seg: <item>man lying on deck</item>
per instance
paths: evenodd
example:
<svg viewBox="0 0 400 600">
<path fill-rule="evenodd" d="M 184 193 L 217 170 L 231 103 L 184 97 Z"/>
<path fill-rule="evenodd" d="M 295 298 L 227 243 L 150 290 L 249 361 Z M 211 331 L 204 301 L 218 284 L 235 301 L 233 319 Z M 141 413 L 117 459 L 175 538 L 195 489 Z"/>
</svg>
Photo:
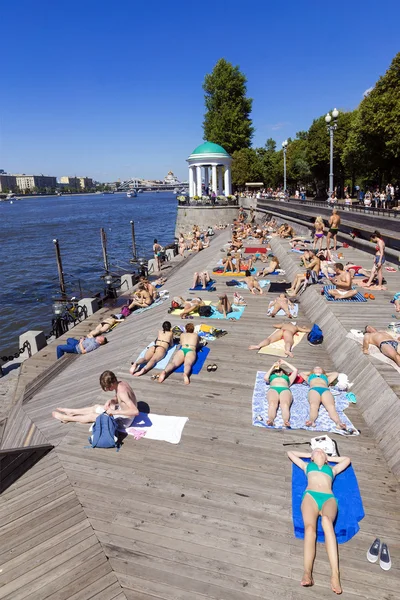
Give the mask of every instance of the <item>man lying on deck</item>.
<svg viewBox="0 0 400 600">
<path fill-rule="evenodd" d="M 194 332 L 194 327 L 193 323 L 188 323 L 185 328 L 186 332 L 180 335 L 181 348 L 177 351 L 175 353 L 165 370 L 162 371 L 158 378 L 158 382 L 161 383 L 174 371 L 183 364 L 184 366 L 184 371 L 183 378 L 186 385 L 190 384 L 190 376 L 193 364 L 196 362 L 197 356 L 197 352 L 200 340 L 198 334 Z"/>
<path fill-rule="evenodd" d="M 107 343 L 107 338 L 102 335 L 98 335 L 96 338 L 92 337 L 83 337 L 79 339 L 73 338 L 68 338 L 66 344 L 58 345 L 56 350 L 57 354 L 57 359 L 59 359 L 66 353 L 85 354 L 90 352 Z"/>
<path fill-rule="evenodd" d="M 350 272 L 344 270 L 343 264 L 337 262 L 334 266 L 336 275 L 332 280 L 332 282 L 337 288 L 329 290 L 329 294 L 336 299 L 341 299 L 350 298 L 354 296 L 358 293 L 358 289 L 352 289 L 352 281 L 353 279 Z"/>
<path fill-rule="evenodd" d="M 255 295 L 257 291 L 262 296 L 263 292 L 257 279 L 252 275 L 250 270 L 246 270 L 245 273 L 246 276 L 244 281 L 247 285 L 250 292 L 254 295 Z"/>
<path fill-rule="evenodd" d="M 95 421 L 98 416 L 104 412 L 121 420 L 124 427 L 128 427 L 139 412 L 135 395 L 129 384 L 123 381 L 119 381 L 114 373 L 110 371 L 104 371 L 100 377 L 100 382 L 101 388 L 105 391 L 115 391 L 114 397 L 106 402 L 104 405 L 98 404 L 88 407 L 72 409 L 68 408 L 57 408 L 52 414 L 53 417 L 65 423 L 68 422 L 91 423 Z"/>
<path fill-rule="evenodd" d="M 275 331 L 269 336 L 258 344 L 249 346 L 248 350 L 258 350 L 282 339 L 284 340 L 284 349 L 286 356 L 293 357 L 292 349 L 294 342 L 294 334 L 301 332 L 307 333 L 312 330 L 308 327 L 303 327 L 289 323 L 274 324 Z"/>
<path fill-rule="evenodd" d="M 398 337 L 396 341 L 388 332 L 378 330 L 371 326 L 367 325 L 364 330 L 363 351 L 364 354 L 369 354 L 368 348 L 370 344 L 376 346 L 384 356 L 388 357 L 396 363 L 396 365 L 400 366 L 400 337 Z"/>
</svg>

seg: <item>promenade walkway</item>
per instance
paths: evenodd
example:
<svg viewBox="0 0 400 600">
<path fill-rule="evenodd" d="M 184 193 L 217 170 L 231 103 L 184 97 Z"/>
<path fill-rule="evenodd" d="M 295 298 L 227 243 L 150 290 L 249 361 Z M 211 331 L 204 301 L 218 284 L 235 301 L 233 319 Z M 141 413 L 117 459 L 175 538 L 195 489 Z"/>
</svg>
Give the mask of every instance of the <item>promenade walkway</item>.
<svg viewBox="0 0 400 600">
<path fill-rule="evenodd" d="M 318 548 L 314 588 L 302 589 L 299 583 L 302 573 L 302 542 L 294 538 L 291 516 L 291 467 L 282 442 L 310 440 L 309 432 L 264 430 L 252 426 L 251 402 L 256 370 L 267 370 L 275 358 L 247 351 L 247 346 L 272 332 L 274 321 L 266 318 L 266 305 L 271 296 L 255 297 L 243 290 L 248 305 L 240 321 L 213 321 L 228 331 L 228 335 L 210 343 L 209 362 L 219 365 L 216 374 L 202 370 L 187 387 L 182 382 L 182 375 L 174 374 L 161 385 L 150 380 L 150 376 L 132 378 L 129 374 L 130 363 L 148 342 L 153 341 L 161 322 L 167 318 L 167 303 L 129 318 L 109 335 L 109 344 L 95 352 L 72 360 L 41 389 L 29 395 L 21 409 L 53 449 L 0 496 L 0 600 L 114 600 L 198 600 L 319 599 L 331 598 L 327 557 L 322 546 Z M 340 548 L 343 597 L 351 599 L 396 600 L 400 586 L 400 489 L 360 411 L 362 396 L 346 412 L 361 434 L 356 438 L 337 438 L 341 454 L 350 454 L 357 475 L 366 513 L 359 534 Z M 104 400 L 108 395 L 100 391 L 98 376 L 107 368 L 131 383 L 139 401 L 148 403 L 152 413 L 190 417 L 179 445 L 143 439 L 136 441 L 128 437 L 120 451 L 85 449 L 89 428 L 84 425 L 64 425 L 51 418 L 51 411 L 60 406 L 77 407 Z M 212 269 L 220 255 L 218 250 L 230 235 L 224 231 L 213 244 L 170 275 L 166 287 L 171 293 L 186 296 L 194 270 Z M 323 347 L 311 347 L 304 341 L 296 347 L 293 362 L 302 370 L 319 364 L 329 371 L 337 367 Z M 386 573 L 366 561 L 366 551 L 377 534 L 390 545 L 393 567 Z M 226 292 L 225 278 L 217 279 L 217 292 L 201 295 L 215 301 L 218 292 Z M 358 306 L 372 322 L 372 302 Z M 305 298 L 297 322 L 308 323 Z M 280 250 L 291 261 L 285 245 Z M 171 316 L 173 325 L 183 321 Z"/>
</svg>

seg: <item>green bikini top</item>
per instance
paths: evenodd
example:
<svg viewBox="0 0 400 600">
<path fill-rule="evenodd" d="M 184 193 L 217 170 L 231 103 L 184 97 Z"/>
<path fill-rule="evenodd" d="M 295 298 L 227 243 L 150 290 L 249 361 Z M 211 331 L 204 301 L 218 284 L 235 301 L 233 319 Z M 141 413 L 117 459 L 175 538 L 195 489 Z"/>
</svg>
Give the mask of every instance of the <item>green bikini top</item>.
<svg viewBox="0 0 400 600">
<path fill-rule="evenodd" d="M 318 465 L 311 461 L 310 460 L 306 468 L 306 470 L 307 476 L 309 472 L 316 471 L 321 472 L 327 475 L 333 479 L 334 478 L 333 469 L 328 464 L 324 464 L 320 469 Z"/>
<path fill-rule="evenodd" d="M 289 384 L 290 382 L 289 377 L 285 374 L 280 375 L 275 373 L 276 374 L 271 374 L 269 378 L 269 380 L 271 383 L 274 379 L 279 378 L 285 379 Z"/>
<path fill-rule="evenodd" d="M 324 374 L 319 375 L 314 373 L 315 374 L 310 374 L 308 378 L 308 383 L 314 379 L 316 378 L 320 378 L 325 380 L 328 386 L 329 384 L 328 377 Z"/>
</svg>

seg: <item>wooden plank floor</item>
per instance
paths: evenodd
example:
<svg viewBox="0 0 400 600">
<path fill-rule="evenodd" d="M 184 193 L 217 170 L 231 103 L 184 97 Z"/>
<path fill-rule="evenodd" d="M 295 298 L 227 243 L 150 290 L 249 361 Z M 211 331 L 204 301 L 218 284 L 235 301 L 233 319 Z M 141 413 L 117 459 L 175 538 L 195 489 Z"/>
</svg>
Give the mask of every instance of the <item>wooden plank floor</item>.
<svg viewBox="0 0 400 600">
<path fill-rule="evenodd" d="M 210 360 L 219 365 L 216 373 L 203 372 L 192 378 L 191 386 L 184 386 L 180 375 L 173 375 L 162 385 L 152 382 L 149 376 L 134 379 L 129 376 L 130 362 L 149 341 L 153 340 L 161 322 L 167 318 L 167 304 L 130 318 L 110 334 L 108 345 L 71 363 L 24 405 L 24 410 L 55 449 L 47 459 L 53 461 L 54 479 L 67 477 L 75 493 L 63 513 L 70 515 L 82 507 L 123 590 L 124 597 L 139 600 L 198 600 L 206 598 L 228 600 L 330 598 L 328 562 L 323 546 L 319 546 L 315 570 L 316 587 L 305 590 L 299 586 L 302 569 L 302 543 L 294 538 L 291 517 L 291 467 L 281 443 L 291 441 L 308 441 L 309 433 L 299 431 L 264 431 L 251 425 L 251 400 L 256 371 L 268 369 L 275 358 L 250 352 L 246 348 L 272 331 L 273 321 L 265 318 L 268 296 L 254 297 L 244 291 L 248 304 L 241 321 L 215 321 L 229 332 L 227 336 L 210 343 Z M 398 483 L 389 470 L 356 405 L 346 412 L 363 434 L 354 439 L 338 438 L 341 454 L 350 454 L 357 474 L 366 512 L 358 535 L 340 548 L 342 580 L 345 597 L 393 600 L 398 597 L 400 581 L 400 519 Z M 113 369 L 120 377 L 130 381 L 140 401 L 147 402 L 154 413 L 189 417 L 180 445 L 127 438 L 120 452 L 86 449 L 88 428 L 82 425 L 62 425 L 51 418 L 51 411 L 58 406 L 82 406 L 107 398 L 99 389 L 98 377 L 104 369 Z M 219 248 L 228 236 L 226 231 L 212 247 L 192 257 L 189 263 L 173 273 L 165 286 L 171 293 L 187 295 L 193 271 L 213 268 Z M 394 567 L 387 574 L 366 561 L 365 552 L 377 534 L 389 543 Z M 294 364 L 302 370 L 319 363 L 328 370 L 335 367 L 322 348 L 312 348 L 304 341 L 295 348 Z M 78 543 L 79 549 L 95 570 L 97 547 L 90 535 Z M 219 291 L 228 291 L 224 278 L 218 278 L 216 292 L 203 295 L 214 300 Z M 35 479 L 33 471 L 23 489 L 27 495 Z M 28 581 L 19 589 L 29 597 L 32 592 Z M 46 535 L 39 522 L 32 535 Z M 19 544 L 25 544 L 26 531 L 20 534 Z M 59 597 L 86 598 L 75 593 Z M 307 323 L 301 307 L 299 322 Z M 112 582 L 113 591 L 119 599 L 121 593 Z M 182 323 L 177 317 L 171 317 L 173 324 Z M 57 590 L 50 597 L 59 598 Z M 13 496 L 19 498 L 17 486 Z"/>
</svg>

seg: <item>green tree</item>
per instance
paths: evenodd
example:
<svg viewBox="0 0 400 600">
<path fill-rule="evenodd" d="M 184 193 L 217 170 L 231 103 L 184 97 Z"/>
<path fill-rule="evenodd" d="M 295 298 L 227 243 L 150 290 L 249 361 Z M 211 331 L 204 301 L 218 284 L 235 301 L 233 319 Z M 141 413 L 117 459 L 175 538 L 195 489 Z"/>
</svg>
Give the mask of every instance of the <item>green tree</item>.
<svg viewBox="0 0 400 600">
<path fill-rule="evenodd" d="M 238 66 L 234 66 L 224 59 L 220 59 L 215 66 L 211 74 L 207 74 L 204 79 L 203 88 L 205 92 L 205 101 L 206 111 L 203 123 L 204 139 L 221 145 L 231 154 L 244 148 L 249 148 L 254 131 L 250 117 L 252 105 L 252 99 L 246 97 L 247 88 L 246 86 L 247 80 L 244 74 L 240 71 Z"/>
<path fill-rule="evenodd" d="M 235 188 L 243 188 L 247 182 L 263 182 L 262 163 L 256 150 L 252 148 L 243 148 L 243 149 L 235 151 L 232 156 L 233 159 L 232 164 L 232 183 Z"/>
<path fill-rule="evenodd" d="M 394 58 L 388 70 L 378 81 L 373 89 L 362 101 L 355 116 L 347 143 L 343 151 L 343 159 L 346 164 L 352 164 L 356 170 L 358 175 L 362 175 L 366 179 L 381 185 L 392 179 L 400 178 L 400 52 Z"/>
</svg>

